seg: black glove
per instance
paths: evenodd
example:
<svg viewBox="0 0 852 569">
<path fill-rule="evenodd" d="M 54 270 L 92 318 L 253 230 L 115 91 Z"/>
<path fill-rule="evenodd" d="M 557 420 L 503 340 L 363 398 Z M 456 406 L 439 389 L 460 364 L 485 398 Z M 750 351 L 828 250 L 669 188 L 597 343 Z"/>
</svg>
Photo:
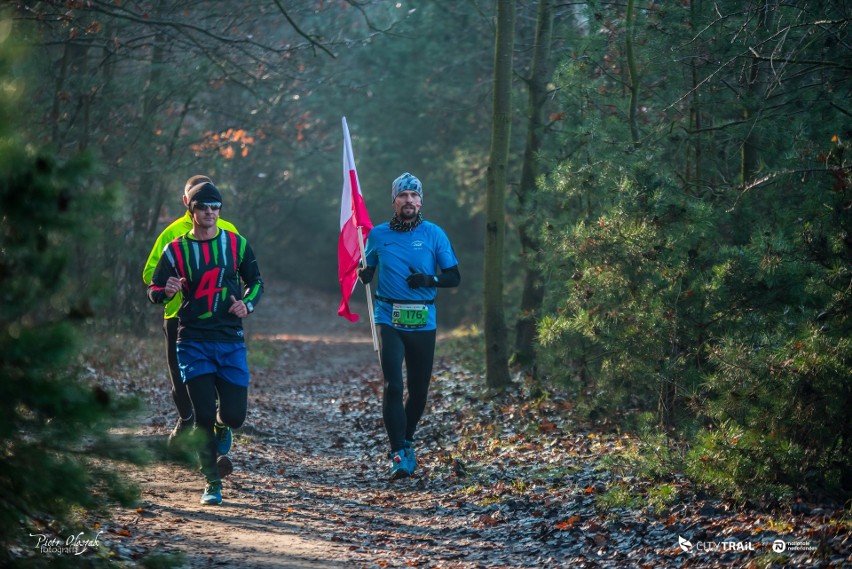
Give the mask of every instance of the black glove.
<svg viewBox="0 0 852 569">
<path fill-rule="evenodd" d="M 360 281 L 364 284 L 368 284 L 372 281 L 376 268 L 376 267 L 366 266 L 358 270 L 358 277 Z"/>
<path fill-rule="evenodd" d="M 434 276 L 416 272 L 411 266 L 409 268 L 412 274 L 407 277 L 406 281 L 409 287 L 413 289 L 424 287 L 435 287 L 437 284 L 436 280 Z"/>
</svg>

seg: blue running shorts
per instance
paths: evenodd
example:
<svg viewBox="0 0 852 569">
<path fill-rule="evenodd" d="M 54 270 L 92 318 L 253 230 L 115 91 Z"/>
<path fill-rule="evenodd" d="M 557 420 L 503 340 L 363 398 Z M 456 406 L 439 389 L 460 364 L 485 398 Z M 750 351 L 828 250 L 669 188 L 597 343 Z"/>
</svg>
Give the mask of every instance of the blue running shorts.
<svg viewBox="0 0 852 569">
<path fill-rule="evenodd" d="M 186 383 L 193 378 L 202 375 L 213 374 L 233 384 L 244 387 L 249 386 L 249 376 L 246 345 L 242 342 L 203 342 L 186 341 L 177 343 L 177 355 L 182 381 Z"/>
</svg>

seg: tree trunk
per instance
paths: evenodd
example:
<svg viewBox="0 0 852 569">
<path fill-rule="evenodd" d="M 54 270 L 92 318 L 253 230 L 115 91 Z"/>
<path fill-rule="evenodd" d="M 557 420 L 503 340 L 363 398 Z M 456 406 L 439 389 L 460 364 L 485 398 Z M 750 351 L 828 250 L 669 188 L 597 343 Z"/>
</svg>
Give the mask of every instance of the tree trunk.
<svg viewBox="0 0 852 569">
<path fill-rule="evenodd" d="M 128 255 L 124 263 L 116 263 L 119 304 L 122 314 L 130 315 L 134 330 L 144 331 L 143 323 L 149 313 L 143 294 L 139 293 L 141 282 L 141 270 L 152 243 L 143 241 L 140 237 L 148 237 L 146 230 L 149 225 L 149 216 L 157 214 L 150 211 L 152 199 L 162 181 L 163 157 L 157 150 L 157 115 L 162 99 L 161 87 L 167 44 L 167 39 L 163 33 L 156 33 L 153 42 L 146 84 L 141 101 L 142 112 L 139 125 L 139 147 L 146 149 L 135 157 L 138 161 L 135 170 L 138 177 L 128 189 L 132 197 L 130 201 L 133 209 L 129 247 L 135 250 L 134 254 Z M 152 13 L 156 16 L 162 13 L 163 0 L 158 0 Z"/>
<path fill-rule="evenodd" d="M 540 172 L 538 154 L 542 145 L 542 133 L 545 124 L 543 111 L 547 93 L 547 84 L 550 74 L 549 60 L 552 31 L 552 0 L 540 0 L 538 7 L 536 37 L 531 73 L 528 83 L 529 92 L 527 122 L 527 137 L 518 196 L 521 219 L 518 228 L 525 273 L 519 318 L 516 324 L 515 351 L 514 361 L 523 369 L 529 370 L 535 379 L 536 340 L 536 324 L 544 296 L 543 276 L 538 266 L 540 246 L 535 229 L 535 221 L 540 213 L 535 211 L 536 180 Z"/>
<path fill-rule="evenodd" d="M 762 74 L 763 63 L 755 56 L 748 65 L 745 89 L 745 101 L 743 109 L 743 118 L 745 123 L 749 124 L 752 118 L 752 109 L 761 106 L 755 102 L 755 98 L 759 96 L 760 79 Z M 754 129 L 749 128 L 748 134 L 743 142 L 741 150 L 741 181 L 744 187 L 755 176 L 759 162 L 758 149 L 759 141 Z M 760 8 L 756 21 L 755 34 L 762 39 L 767 26 L 769 7 L 766 3 Z"/>
<path fill-rule="evenodd" d="M 491 148 L 487 175 L 485 252 L 484 267 L 484 330 L 486 349 L 486 383 L 489 388 L 502 389 L 509 385 L 507 333 L 505 323 L 503 303 L 503 265 L 505 226 L 505 205 L 507 181 L 507 172 L 511 126 L 511 98 L 514 33 L 514 0 L 497 0 L 497 23 L 495 45 L 495 58 Z"/>
<path fill-rule="evenodd" d="M 638 118 L 637 114 L 638 108 L 639 80 L 633 47 L 633 39 L 635 24 L 635 0 L 628 0 L 626 17 L 627 23 L 625 46 L 629 76 L 629 90 L 630 94 L 629 111 L 629 123 L 632 142 L 635 148 L 641 144 L 638 126 Z"/>
</svg>

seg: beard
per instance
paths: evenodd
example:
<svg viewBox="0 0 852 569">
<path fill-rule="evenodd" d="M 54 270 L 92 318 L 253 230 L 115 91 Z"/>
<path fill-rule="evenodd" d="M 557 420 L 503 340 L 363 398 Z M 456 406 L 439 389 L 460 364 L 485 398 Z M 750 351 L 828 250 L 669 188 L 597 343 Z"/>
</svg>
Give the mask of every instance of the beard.
<svg viewBox="0 0 852 569">
<path fill-rule="evenodd" d="M 403 206 L 400 210 L 398 216 L 401 221 L 405 222 L 409 222 L 414 221 L 417 217 L 418 212 L 418 208 L 411 206 Z"/>
<path fill-rule="evenodd" d="M 395 210 L 393 218 L 390 220 L 389 225 L 392 230 L 404 232 L 413 230 L 419 226 L 422 220 L 422 211 L 418 208 L 414 208 L 414 212 L 413 215 L 408 215 L 412 212 L 406 207 L 406 211 L 398 210 L 400 211 Z"/>
</svg>

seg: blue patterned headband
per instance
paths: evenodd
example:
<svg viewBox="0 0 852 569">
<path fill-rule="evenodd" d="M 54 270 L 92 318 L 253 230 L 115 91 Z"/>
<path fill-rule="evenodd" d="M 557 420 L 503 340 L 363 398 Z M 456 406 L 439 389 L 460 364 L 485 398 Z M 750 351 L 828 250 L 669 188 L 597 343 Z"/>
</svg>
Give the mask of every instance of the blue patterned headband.
<svg viewBox="0 0 852 569">
<path fill-rule="evenodd" d="M 394 201 L 399 193 L 405 191 L 412 191 L 418 194 L 422 200 L 423 196 L 422 185 L 418 178 L 407 172 L 401 175 L 393 181 L 392 188 L 392 202 Z"/>
</svg>

